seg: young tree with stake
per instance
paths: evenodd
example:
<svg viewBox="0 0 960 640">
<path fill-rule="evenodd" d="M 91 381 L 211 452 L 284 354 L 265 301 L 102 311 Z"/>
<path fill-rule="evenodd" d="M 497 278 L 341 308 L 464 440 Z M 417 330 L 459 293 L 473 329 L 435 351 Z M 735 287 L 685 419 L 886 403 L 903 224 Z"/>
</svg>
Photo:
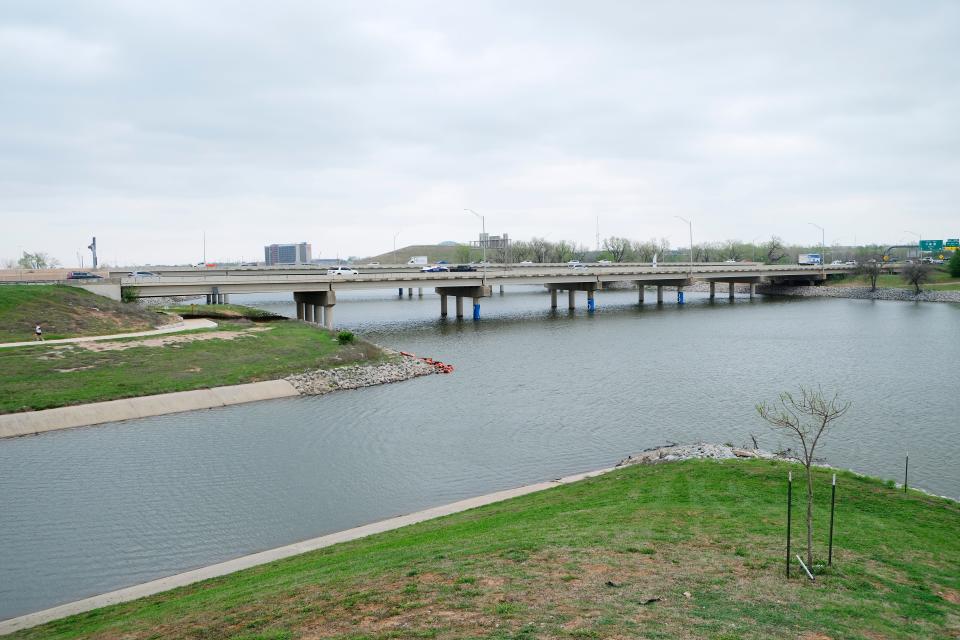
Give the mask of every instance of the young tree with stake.
<svg viewBox="0 0 960 640">
<path fill-rule="evenodd" d="M 812 517 L 813 497 L 813 484 L 812 467 L 815 449 L 821 438 L 849 409 L 851 403 L 840 401 L 839 394 L 834 394 L 832 398 L 827 398 L 819 387 L 815 390 L 801 385 L 799 398 L 788 392 L 784 392 L 779 395 L 779 402 L 771 405 L 765 402 L 756 405 L 757 413 L 774 428 L 785 433 L 800 444 L 802 450 L 791 456 L 805 466 L 807 507 L 806 512 L 807 549 L 807 565 L 813 567 L 813 521 Z"/>
</svg>

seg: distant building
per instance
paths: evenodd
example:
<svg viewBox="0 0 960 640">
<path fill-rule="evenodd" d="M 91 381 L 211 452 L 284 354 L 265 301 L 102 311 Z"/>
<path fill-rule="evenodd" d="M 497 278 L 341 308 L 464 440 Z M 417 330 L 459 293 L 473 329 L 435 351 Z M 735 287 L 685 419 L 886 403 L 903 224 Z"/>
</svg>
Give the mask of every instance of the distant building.
<svg viewBox="0 0 960 640">
<path fill-rule="evenodd" d="M 484 247 L 492 249 L 508 249 L 510 246 L 510 241 L 508 236 L 505 232 L 502 236 L 492 236 L 486 233 L 481 233 L 478 241 L 471 241 L 470 246 L 480 248 Z"/>
<path fill-rule="evenodd" d="M 312 259 L 312 249 L 309 243 L 303 242 L 294 244 L 273 244 L 264 247 L 265 262 L 268 266 L 272 265 L 293 264 L 309 264 Z"/>
</svg>

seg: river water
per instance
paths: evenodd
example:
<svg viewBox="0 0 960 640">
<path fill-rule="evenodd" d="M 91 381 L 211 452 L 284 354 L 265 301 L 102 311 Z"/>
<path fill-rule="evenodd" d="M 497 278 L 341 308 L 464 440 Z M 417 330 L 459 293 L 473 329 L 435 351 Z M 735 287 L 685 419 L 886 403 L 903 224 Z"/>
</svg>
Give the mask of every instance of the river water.
<svg viewBox="0 0 960 640">
<path fill-rule="evenodd" d="M 549 311 L 549 295 L 539 288 L 509 287 L 506 294 L 483 300 L 483 321 L 440 321 L 436 295 L 398 299 L 395 290 L 339 294 L 336 321 L 374 341 L 455 364 L 455 373 L 321 397 L 286 399 L 91 427 L 0 441 L 0 619 L 284 544 L 462 498 L 609 465 L 633 452 L 668 442 L 712 441 L 746 444 L 753 433 L 767 450 L 786 443 L 758 420 L 753 405 L 804 383 L 839 392 L 853 403 L 848 415 L 819 449 L 830 463 L 886 478 L 901 479 L 905 452 L 910 451 L 911 484 L 944 495 L 960 497 L 959 445 L 954 426 L 960 406 L 954 377 L 960 356 L 960 305 L 823 299 L 707 299 L 704 294 L 688 293 L 687 304 L 636 305 L 636 292 L 601 292 L 596 313 Z M 291 296 L 236 296 L 234 300 L 293 315 Z"/>
</svg>

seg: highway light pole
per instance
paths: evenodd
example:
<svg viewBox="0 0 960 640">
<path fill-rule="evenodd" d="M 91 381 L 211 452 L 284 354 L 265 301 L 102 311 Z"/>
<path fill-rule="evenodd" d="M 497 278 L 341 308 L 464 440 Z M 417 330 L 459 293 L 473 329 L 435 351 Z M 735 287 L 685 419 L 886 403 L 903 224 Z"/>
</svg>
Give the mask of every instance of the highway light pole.
<svg viewBox="0 0 960 640">
<path fill-rule="evenodd" d="M 921 234 L 913 231 L 905 230 L 904 232 L 917 236 L 918 240 L 918 260 L 922 263 L 922 252 L 920 248 L 922 242 L 922 238 Z"/>
<path fill-rule="evenodd" d="M 690 261 L 689 272 L 692 278 L 692 269 L 694 260 L 693 255 L 692 227 L 692 222 L 684 217 L 677 215 L 673 216 L 679 219 L 688 224 L 689 237 L 690 247 L 689 251 L 690 257 Z"/>
<path fill-rule="evenodd" d="M 815 223 L 809 222 L 807 223 L 821 230 L 821 252 L 820 256 L 821 260 L 821 266 L 823 269 L 824 263 L 825 253 L 825 232 L 824 228 Z"/>
<path fill-rule="evenodd" d="M 481 234 L 482 255 L 483 267 L 482 271 L 485 279 L 487 262 L 486 255 L 486 249 L 487 241 L 485 229 L 485 217 L 471 209 L 467 208 L 463 210 L 470 212 L 481 220 L 482 229 Z"/>
</svg>

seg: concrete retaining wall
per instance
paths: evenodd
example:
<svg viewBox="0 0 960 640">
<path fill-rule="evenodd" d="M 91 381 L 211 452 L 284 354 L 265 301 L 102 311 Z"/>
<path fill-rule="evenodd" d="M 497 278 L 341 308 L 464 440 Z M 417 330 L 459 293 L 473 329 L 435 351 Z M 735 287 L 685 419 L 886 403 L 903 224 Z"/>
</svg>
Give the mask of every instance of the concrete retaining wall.
<svg viewBox="0 0 960 640">
<path fill-rule="evenodd" d="M 55 430 L 196 410 L 300 395 L 286 379 L 269 381 L 162 394 L 44 410 L 0 415 L 0 438 L 28 435 Z"/>
</svg>

